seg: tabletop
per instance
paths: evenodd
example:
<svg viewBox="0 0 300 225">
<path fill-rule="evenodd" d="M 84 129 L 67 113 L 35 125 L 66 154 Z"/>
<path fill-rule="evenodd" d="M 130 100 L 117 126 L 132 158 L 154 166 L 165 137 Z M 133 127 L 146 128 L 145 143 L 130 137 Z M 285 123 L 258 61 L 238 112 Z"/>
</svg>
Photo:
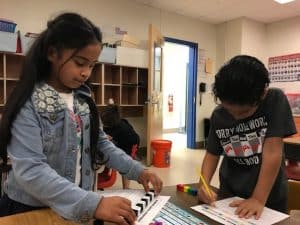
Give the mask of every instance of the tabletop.
<svg viewBox="0 0 300 225">
<path fill-rule="evenodd" d="M 197 205 L 202 203 L 197 199 L 197 196 L 193 196 L 183 192 L 177 191 L 177 190 L 176 186 L 167 186 L 165 187 L 164 187 L 162 192 L 161 195 L 166 195 L 171 196 L 170 201 L 171 202 L 199 218 L 205 222 L 212 225 L 219 225 L 221 224 L 217 222 L 193 210 L 189 207 Z M 295 220 L 291 218 L 289 218 L 285 220 L 275 224 L 279 225 L 294 225 L 299 224 L 299 220 Z M 222 199 L 231 196 L 229 196 L 224 193 L 219 193 L 219 198 Z M 198 184 L 187 184 L 192 187 L 197 187 Z M 217 190 L 218 189 L 212 187 L 216 192 Z M 105 225 L 107 224 L 108 225 L 106 222 Z"/>
<path fill-rule="evenodd" d="M 37 210 L 25 213 L 17 214 L 12 216 L 4 217 L 0 218 L 0 224 L 3 225 L 33 225 L 31 224 L 38 225 L 77 225 L 79 224 L 69 221 L 65 220 L 50 209 L 44 209 L 42 210 Z M 220 223 L 216 222 L 201 214 L 193 210 L 189 207 L 200 204 L 197 198 L 197 196 L 193 196 L 186 193 L 177 191 L 176 186 L 167 186 L 163 188 L 161 195 L 171 196 L 170 201 L 171 202 L 176 205 L 192 214 L 196 216 L 205 222 L 212 225 L 220 225 Z M 299 220 L 291 218 L 289 218 L 276 224 L 279 225 L 294 225 L 299 224 Z M 228 195 L 221 193 L 218 195 L 222 198 L 229 197 Z M 191 184 L 188 186 L 195 187 L 198 184 Z M 105 223 L 105 225 L 110 225 L 113 223 Z"/>
</svg>

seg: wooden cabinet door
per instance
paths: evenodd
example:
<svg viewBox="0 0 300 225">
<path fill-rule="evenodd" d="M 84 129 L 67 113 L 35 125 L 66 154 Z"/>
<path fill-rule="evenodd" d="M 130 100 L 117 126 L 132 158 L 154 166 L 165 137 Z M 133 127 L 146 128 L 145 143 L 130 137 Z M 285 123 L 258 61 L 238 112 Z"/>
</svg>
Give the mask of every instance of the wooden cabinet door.
<svg viewBox="0 0 300 225">
<path fill-rule="evenodd" d="M 149 26 L 149 52 L 148 83 L 148 93 L 147 116 L 147 165 L 150 165 L 152 161 L 151 146 L 151 141 L 155 139 L 161 139 L 162 135 L 162 106 L 163 108 L 162 99 L 162 75 L 162 63 L 163 51 L 162 46 L 164 42 L 163 36 L 161 34 L 151 23 Z"/>
</svg>

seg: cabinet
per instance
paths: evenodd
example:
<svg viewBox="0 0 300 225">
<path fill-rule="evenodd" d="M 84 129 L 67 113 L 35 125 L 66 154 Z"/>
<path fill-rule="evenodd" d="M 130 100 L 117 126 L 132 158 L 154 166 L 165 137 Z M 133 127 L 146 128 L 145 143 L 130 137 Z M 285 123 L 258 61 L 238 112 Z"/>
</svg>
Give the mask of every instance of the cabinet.
<svg viewBox="0 0 300 225">
<path fill-rule="evenodd" d="M 147 99 L 147 95 L 148 71 L 146 68 L 142 68 L 109 64 L 100 63 L 95 65 L 94 69 L 90 78 L 90 81 L 94 96 L 96 104 L 100 109 L 109 103 L 109 101 L 113 100 L 115 104 L 120 106 L 121 113 L 123 117 L 143 116 L 143 112 L 145 103 Z"/>
<path fill-rule="evenodd" d="M 91 87 L 96 104 L 100 110 L 107 105 L 110 99 L 120 106 L 121 113 L 123 117 L 128 117 L 143 116 L 145 101 L 147 100 L 148 72 L 147 68 L 124 66 L 112 64 L 99 63 L 95 65 L 90 78 Z M 11 91 L 14 87 L 19 78 L 21 67 L 24 59 L 24 55 L 13 53 L 0 53 L 0 113 Z"/>
<path fill-rule="evenodd" d="M 24 59 L 24 56 L 20 54 L 14 53 L 1 53 L 0 51 L 0 110 L 2 111 L 4 105 L 8 97 L 15 86 L 19 78 L 19 75 L 21 71 L 21 67 Z"/>
</svg>

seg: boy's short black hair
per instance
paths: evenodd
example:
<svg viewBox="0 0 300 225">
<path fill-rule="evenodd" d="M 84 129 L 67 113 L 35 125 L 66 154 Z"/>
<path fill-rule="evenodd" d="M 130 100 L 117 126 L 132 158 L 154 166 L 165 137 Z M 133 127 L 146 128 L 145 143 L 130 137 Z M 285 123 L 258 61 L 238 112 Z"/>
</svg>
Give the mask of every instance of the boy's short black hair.
<svg viewBox="0 0 300 225">
<path fill-rule="evenodd" d="M 119 107 L 117 105 L 111 104 L 109 105 L 108 105 L 102 110 L 100 114 L 102 122 L 104 127 L 113 127 L 119 124 L 121 119 L 120 116 Z"/>
<path fill-rule="evenodd" d="M 213 86 L 213 91 L 215 98 L 223 102 L 227 102 L 231 104 L 244 105 L 251 105 L 258 104 L 262 98 L 265 89 L 270 83 L 268 70 L 266 68 L 263 63 L 256 58 L 251 56 L 245 55 L 239 55 L 234 57 L 221 67 L 215 77 L 215 82 Z"/>
</svg>

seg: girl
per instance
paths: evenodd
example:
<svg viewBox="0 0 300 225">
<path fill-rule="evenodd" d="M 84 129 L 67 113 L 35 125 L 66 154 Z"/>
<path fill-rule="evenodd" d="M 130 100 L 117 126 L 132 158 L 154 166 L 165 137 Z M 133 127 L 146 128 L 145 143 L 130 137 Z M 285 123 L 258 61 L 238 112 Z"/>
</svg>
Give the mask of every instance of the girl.
<svg viewBox="0 0 300 225">
<path fill-rule="evenodd" d="M 128 200 L 120 197 L 104 197 L 92 191 L 95 169 L 102 164 L 116 169 L 129 179 L 134 179 L 141 183 L 147 192 L 149 181 L 157 193 L 161 192 L 162 182 L 159 177 L 145 169 L 137 162 L 133 160 L 121 150 L 113 145 L 107 138 L 101 127 L 95 104 L 91 97 L 91 92 L 87 84 L 88 79 L 101 51 L 101 31 L 87 19 L 75 13 L 66 13 L 59 16 L 47 24 L 47 29 L 41 33 L 26 56 L 20 80 L 7 102 L 2 117 L 0 131 L 0 151 L 3 164 L 7 164 L 7 153 L 10 158 L 12 166 L 4 187 L 5 194 L 0 201 L 0 216 L 4 216 L 43 207 L 49 207 L 65 218 L 81 222 L 94 218 L 126 225 L 135 223 L 135 215 Z"/>
</svg>

